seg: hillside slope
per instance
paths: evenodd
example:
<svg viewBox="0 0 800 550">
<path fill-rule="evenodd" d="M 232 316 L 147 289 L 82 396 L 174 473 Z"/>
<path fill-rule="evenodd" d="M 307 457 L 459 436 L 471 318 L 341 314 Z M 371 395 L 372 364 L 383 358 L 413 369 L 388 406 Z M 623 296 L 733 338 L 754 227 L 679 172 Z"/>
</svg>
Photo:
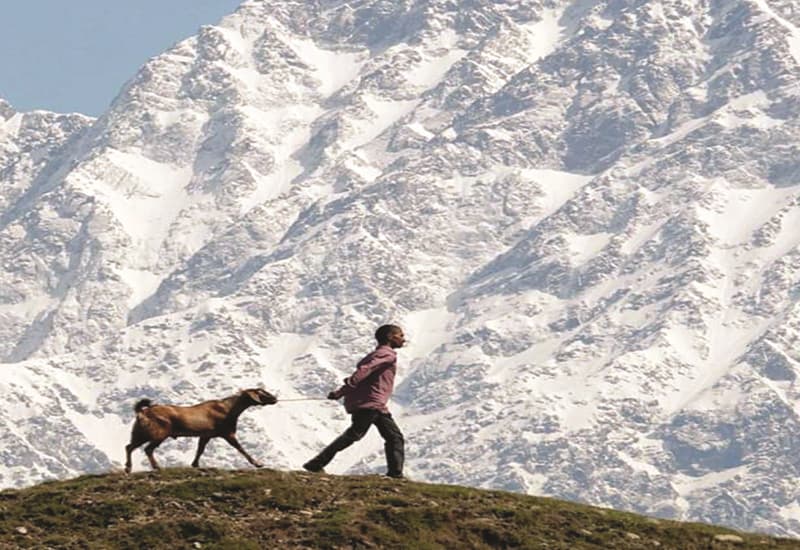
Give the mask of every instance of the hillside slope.
<svg viewBox="0 0 800 550">
<path fill-rule="evenodd" d="M 0 548 L 227 548 L 241 550 L 263 548 L 451 548 L 649 549 L 800 548 L 800 541 L 781 540 L 762 536 L 741 534 L 717 527 L 660 520 L 555 500 L 501 492 L 391 480 L 376 476 L 342 477 L 270 470 L 246 471 L 176 469 L 126 476 L 117 474 L 83 477 L 67 481 L 51 482 L 26 489 L 0 491 Z"/>
</svg>

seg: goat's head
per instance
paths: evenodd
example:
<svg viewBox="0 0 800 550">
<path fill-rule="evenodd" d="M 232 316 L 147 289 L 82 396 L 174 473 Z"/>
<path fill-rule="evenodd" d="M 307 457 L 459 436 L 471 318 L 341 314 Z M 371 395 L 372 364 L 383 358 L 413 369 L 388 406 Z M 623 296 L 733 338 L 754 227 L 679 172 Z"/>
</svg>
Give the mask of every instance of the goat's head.
<svg viewBox="0 0 800 550">
<path fill-rule="evenodd" d="M 253 404 L 261 406 L 270 405 L 277 403 L 277 399 L 275 396 L 261 388 L 255 388 L 253 389 L 242 390 L 242 394 L 251 400 Z"/>
</svg>

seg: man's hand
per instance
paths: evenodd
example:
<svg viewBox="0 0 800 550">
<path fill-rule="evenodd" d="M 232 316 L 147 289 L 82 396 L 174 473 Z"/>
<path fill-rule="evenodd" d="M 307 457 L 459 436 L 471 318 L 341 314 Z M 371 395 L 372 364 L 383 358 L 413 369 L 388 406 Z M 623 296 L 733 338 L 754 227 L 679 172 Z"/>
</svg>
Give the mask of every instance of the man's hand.
<svg viewBox="0 0 800 550">
<path fill-rule="evenodd" d="M 328 393 L 327 398 L 333 400 L 337 400 L 339 397 L 336 391 L 332 391 Z"/>
</svg>

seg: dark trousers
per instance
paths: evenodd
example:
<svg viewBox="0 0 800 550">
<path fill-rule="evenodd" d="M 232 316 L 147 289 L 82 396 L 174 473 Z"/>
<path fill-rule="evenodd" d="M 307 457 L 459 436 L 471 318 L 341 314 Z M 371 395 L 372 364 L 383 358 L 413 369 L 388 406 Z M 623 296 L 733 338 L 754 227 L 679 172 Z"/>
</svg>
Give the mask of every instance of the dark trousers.
<svg viewBox="0 0 800 550">
<path fill-rule="evenodd" d="M 404 457 L 404 437 L 390 414 L 368 409 L 363 409 L 350 414 L 352 423 L 347 430 L 324 449 L 310 462 L 316 467 L 322 468 L 330 462 L 338 452 L 345 449 L 357 441 L 362 439 L 372 425 L 376 426 L 385 443 L 384 446 L 387 465 L 387 475 L 394 476 L 402 476 Z"/>
</svg>

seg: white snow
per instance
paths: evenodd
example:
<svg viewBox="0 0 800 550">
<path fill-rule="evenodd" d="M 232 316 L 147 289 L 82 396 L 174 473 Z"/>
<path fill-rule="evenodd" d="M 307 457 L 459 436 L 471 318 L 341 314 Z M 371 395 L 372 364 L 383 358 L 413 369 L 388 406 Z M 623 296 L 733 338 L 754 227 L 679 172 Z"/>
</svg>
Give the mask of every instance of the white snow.
<svg viewBox="0 0 800 550">
<path fill-rule="evenodd" d="M 800 67 L 800 29 L 785 18 L 780 15 L 769 5 L 768 0 L 754 0 L 759 7 L 782 27 L 787 31 L 787 40 L 790 52 L 795 59 Z"/>
<path fill-rule="evenodd" d="M 5 138 L 17 135 L 21 126 L 23 118 L 23 113 L 16 113 L 8 119 L 0 119 L 0 138 Z"/>
<path fill-rule="evenodd" d="M 128 308 L 133 308 L 155 292 L 160 284 L 162 279 L 161 275 L 145 269 L 121 268 L 117 271 L 121 278 L 131 289 L 131 294 L 127 302 Z"/>
<path fill-rule="evenodd" d="M 545 10 L 540 20 L 524 26 L 523 29 L 528 33 L 529 39 L 529 44 L 528 59 L 534 62 L 545 57 L 554 51 L 562 38 L 566 28 L 559 23 L 563 14 L 563 10 Z"/>
<path fill-rule="evenodd" d="M 752 238 L 753 232 L 767 222 L 797 197 L 797 190 L 791 187 L 776 189 L 770 187 L 756 188 L 741 188 L 735 187 L 725 180 L 718 179 L 709 182 L 707 189 L 720 198 L 712 209 L 698 209 L 698 217 L 707 223 L 716 238 L 728 245 L 744 244 Z"/>
<path fill-rule="evenodd" d="M 674 476 L 672 484 L 674 488 L 681 496 L 686 497 L 696 492 L 705 490 L 722 484 L 740 476 L 746 477 L 748 473 L 748 466 L 740 466 L 696 477 L 679 474 Z"/>
<path fill-rule="evenodd" d="M 365 94 L 364 101 L 371 112 L 372 116 L 358 121 L 350 135 L 349 139 L 346 139 L 342 146 L 344 150 L 357 149 L 372 142 L 385 130 L 408 114 L 419 104 L 420 100 L 389 100 L 370 94 Z"/>
<path fill-rule="evenodd" d="M 715 118 L 716 122 L 729 129 L 733 129 L 743 127 L 751 127 L 766 130 L 783 125 L 785 121 L 773 118 L 758 109 L 744 113 L 730 112 L 723 112 Z"/>
<path fill-rule="evenodd" d="M 319 90 L 325 96 L 332 95 L 358 75 L 364 62 L 368 59 L 368 52 L 363 50 L 353 51 L 323 49 L 312 40 L 302 40 L 294 39 L 287 42 L 304 62 L 313 68 L 321 83 Z"/>
<path fill-rule="evenodd" d="M 573 265 L 580 265 L 586 262 L 592 258 L 598 253 L 609 243 L 610 239 L 613 235 L 612 233 L 599 233 L 588 235 L 571 235 L 568 240 L 569 245 L 569 249 L 568 253 L 572 261 Z"/>
<path fill-rule="evenodd" d="M 403 318 L 400 324 L 403 328 L 408 342 L 401 351 L 401 356 L 408 361 L 428 356 L 436 347 L 450 339 L 449 326 L 455 316 L 443 306 L 442 307 L 426 309 L 407 314 Z"/>
<path fill-rule="evenodd" d="M 64 416 L 73 423 L 77 430 L 83 434 L 86 439 L 96 444 L 97 449 L 103 453 L 113 462 L 120 465 L 125 462 L 125 446 L 130 442 L 130 430 L 133 422 L 133 418 L 125 418 L 112 414 L 106 414 L 99 416 L 91 413 L 85 414 L 79 413 L 73 410 L 68 410 Z"/>
<path fill-rule="evenodd" d="M 545 194 L 545 198 L 540 201 L 544 209 L 548 214 L 553 212 L 562 206 L 568 200 L 582 187 L 594 178 L 588 176 L 561 171 L 548 169 L 527 169 L 522 172 L 522 176 L 537 182 L 540 184 L 541 189 Z"/>
<path fill-rule="evenodd" d="M 434 87 L 442 80 L 450 69 L 459 61 L 467 55 L 468 50 L 459 49 L 454 47 L 457 37 L 453 31 L 449 31 L 442 36 L 438 48 L 434 48 L 434 52 L 439 53 L 443 48 L 447 51 L 442 55 L 429 54 L 425 53 L 423 61 L 405 73 L 405 77 L 409 82 L 417 86 L 427 89 Z"/>
<path fill-rule="evenodd" d="M 0 304 L 0 314 L 7 313 L 21 317 L 32 318 L 52 304 L 52 301 L 49 297 L 41 295 L 34 295 L 26 297 L 23 301 L 14 303 Z"/>
<path fill-rule="evenodd" d="M 647 242 L 656 237 L 663 226 L 664 221 L 660 220 L 636 228 L 636 231 L 626 239 L 621 248 L 621 251 L 625 254 L 632 254 L 638 250 Z"/>
<path fill-rule="evenodd" d="M 382 170 L 373 166 L 364 160 L 363 156 L 360 153 L 360 151 L 356 151 L 351 155 L 347 156 L 343 163 L 345 167 L 351 170 L 367 181 L 371 182 L 378 178 L 382 174 Z"/>
<path fill-rule="evenodd" d="M 426 139 L 430 139 L 435 136 L 435 134 L 426 129 L 422 124 L 417 122 L 414 122 L 406 125 L 407 127 L 422 137 Z"/>
<path fill-rule="evenodd" d="M 614 19 L 604 17 L 600 15 L 595 15 L 594 19 L 596 23 L 596 26 L 602 30 L 605 30 L 611 27 L 614 23 Z"/>
<path fill-rule="evenodd" d="M 636 471 L 641 471 L 646 473 L 651 476 L 656 477 L 661 475 L 661 472 L 652 464 L 643 460 L 634 458 L 624 451 L 617 454 L 622 460 Z"/>
<path fill-rule="evenodd" d="M 96 197 L 108 205 L 126 233 L 132 238 L 140 260 L 146 265 L 155 261 L 162 244 L 169 234 L 170 228 L 182 210 L 187 208 L 197 200 L 186 189 L 193 175 L 191 166 L 176 166 L 151 160 L 137 151 L 129 151 L 125 152 L 110 148 L 108 154 L 111 161 L 127 173 L 128 177 L 113 183 L 95 180 L 92 184 L 94 188 Z"/>
<path fill-rule="evenodd" d="M 781 125 L 782 121 L 770 117 L 761 110 L 770 103 L 764 91 L 760 90 L 731 99 L 726 105 L 706 116 L 693 119 L 686 121 L 668 135 L 652 139 L 651 142 L 664 147 L 680 142 L 695 131 L 705 126 L 710 122 L 714 122 L 732 129 L 742 126 L 749 126 L 766 129 Z"/>
<path fill-rule="evenodd" d="M 194 131 L 199 132 L 203 124 L 207 121 L 206 117 L 199 116 L 197 112 L 187 109 L 181 109 L 177 108 L 173 110 L 156 111 L 155 118 L 159 126 L 166 129 L 177 123 L 181 123 L 185 124 L 190 123 L 193 127 Z"/>
<path fill-rule="evenodd" d="M 788 519 L 793 521 L 800 522 L 800 501 L 796 500 L 785 505 L 780 508 L 780 515 Z"/>
</svg>

